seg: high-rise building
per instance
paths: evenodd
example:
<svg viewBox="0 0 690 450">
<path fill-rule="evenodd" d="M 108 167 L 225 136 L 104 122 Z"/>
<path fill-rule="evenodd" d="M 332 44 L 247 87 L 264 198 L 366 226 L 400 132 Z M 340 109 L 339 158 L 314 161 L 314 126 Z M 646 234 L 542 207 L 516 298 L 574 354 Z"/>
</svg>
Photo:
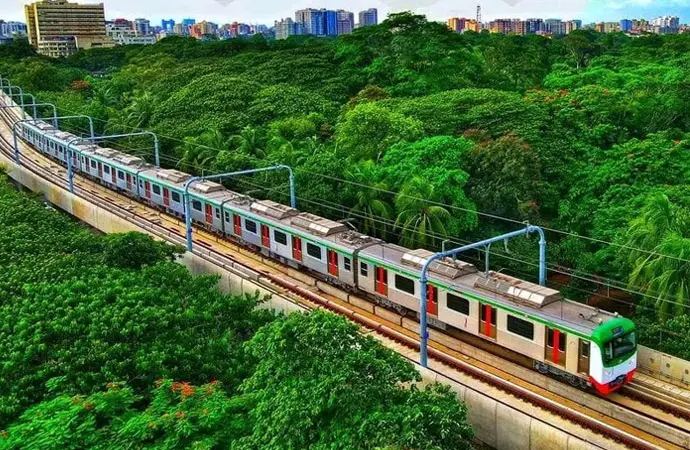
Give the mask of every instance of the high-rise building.
<svg viewBox="0 0 690 450">
<path fill-rule="evenodd" d="M 304 29 L 304 34 L 309 34 L 317 36 L 322 36 L 326 34 L 326 29 L 325 10 L 321 10 L 310 8 L 295 11 L 295 22 L 301 23 Z"/>
<path fill-rule="evenodd" d="M 457 33 L 461 33 L 461 32 L 465 31 L 467 22 L 469 22 L 469 19 L 465 18 L 461 18 L 456 17 L 448 19 L 447 23 L 449 28 L 453 31 Z"/>
<path fill-rule="evenodd" d="M 187 18 L 182 20 L 182 25 L 188 28 L 188 29 L 192 26 L 196 24 L 196 20 L 192 18 Z"/>
<path fill-rule="evenodd" d="M 140 34 L 137 30 L 130 26 L 128 21 L 121 20 L 117 20 L 110 23 L 106 23 L 106 33 L 111 38 L 119 45 L 146 45 L 155 44 L 156 38 L 153 34 L 145 35 Z"/>
<path fill-rule="evenodd" d="M 336 11 L 337 15 L 337 34 L 340 35 L 345 34 L 349 34 L 353 31 L 355 26 L 354 15 L 352 12 L 346 11 L 341 9 Z"/>
<path fill-rule="evenodd" d="M 535 34 L 539 32 L 544 31 L 544 21 L 541 19 L 534 18 L 530 19 L 525 19 L 525 26 L 526 32 L 523 34 Z"/>
<path fill-rule="evenodd" d="M 173 32 L 173 29 L 175 25 L 175 20 L 171 19 L 169 20 L 162 20 L 161 24 L 162 30 L 162 31 L 167 32 Z"/>
<path fill-rule="evenodd" d="M 0 20 L 0 37 L 26 36 L 27 32 L 27 27 L 25 23 L 19 22 L 10 21 L 6 22 L 4 20 Z"/>
<path fill-rule="evenodd" d="M 29 41 L 41 53 L 53 57 L 65 57 L 70 55 L 78 49 L 87 49 L 93 47 L 111 47 L 115 45 L 114 41 L 106 35 L 104 4 L 84 4 L 70 3 L 66 0 L 40 0 L 25 6 L 25 11 Z"/>
<path fill-rule="evenodd" d="M 327 36 L 338 36 L 337 26 L 338 22 L 337 17 L 337 12 L 333 10 L 322 9 L 321 12 L 323 16 L 324 25 L 323 30 L 323 34 Z"/>
<path fill-rule="evenodd" d="M 357 26 L 360 27 L 374 25 L 378 25 L 378 12 L 376 8 L 370 8 L 370 9 L 359 12 L 359 22 Z"/>
<path fill-rule="evenodd" d="M 190 31 L 189 27 L 188 27 L 182 23 L 178 23 L 173 26 L 173 34 L 181 36 L 188 36 L 190 32 Z"/>
<path fill-rule="evenodd" d="M 516 21 L 509 19 L 498 19 L 490 22 L 489 26 L 490 32 L 494 33 L 507 34 L 519 31 L 513 29 L 514 24 Z M 518 19 L 517 23 L 521 22 Z"/>
<path fill-rule="evenodd" d="M 142 18 L 138 18 L 134 20 L 134 29 L 138 35 L 142 36 L 146 36 L 151 34 L 151 28 L 150 21 L 146 19 Z"/>
<path fill-rule="evenodd" d="M 628 32 L 632 30 L 633 26 L 633 24 L 632 20 L 627 19 L 624 19 L 620 20 L 620 30 L 624 32 Z"/>
<path fill-rule="evenodd" d="M 304 28 L 303 23 L 298 21 L 294 21 L 290 18 L 286 18 L 275 22 L 275 39 L 285 39 L 289 37 L 289 36 L 306 34 Z"/>
<path fill-rule="evenodd" d="M 544 31 L 549 34 L 556 35 L 566 35 L 566 27 L 565 23 L 560 19 L 546 19 L 544 22 Z"/>
</svg>

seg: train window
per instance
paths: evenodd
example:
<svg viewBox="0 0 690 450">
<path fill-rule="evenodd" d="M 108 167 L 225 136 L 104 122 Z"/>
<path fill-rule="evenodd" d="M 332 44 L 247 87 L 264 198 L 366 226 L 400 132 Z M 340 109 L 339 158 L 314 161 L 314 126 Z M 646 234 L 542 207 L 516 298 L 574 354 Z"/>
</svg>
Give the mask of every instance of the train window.
<svg viewBox="0 0 690 450">
<path fill-rule="evenodd" d="M 180 203 L 181 198 L 179 193 L 173 191 L 171 194 L 172 200 L 175 202 Z"/>
<path fill-rule="evenodd" d="M 345 271 L 351 271 L 351 262 L 350 258 L 346 257 L 344 257 L 343 262 L 343 267 Z"/>
<path fill-rule="evenodd" d="M 469 316 L 470 312 L 470 305 L 469 300 L 452 294 L 447 292 L 447 307 L 452 310 L 459 313 Z"/>
<path fill-rule="evenodd" d="M 193 200 L 192 203 L 192 208 L 197 211 L 202 211 L 202 206 L 201 202 L 197 200 Z"/>
<path fill-rule="evenodd" d="M 229 222 L 231 221 L 230 214 L 229 212 L 225 211 L 224 212 L 224 218 L 225 222 Z"/>
<path fill-rule="evenodd" d="M 407 293 L 415 296 L 415 285 L 413 280 L 397 274 L 395 276 L 395 287 L 399 290 Z"/>
<path fill-rule="evenodd" d="M 124 180 L 125 176 L 123 172 L 121 171 L 117 171 L 117 175 L 118 179 L 123 180 Z"/>
<path fill-rule="evenodd" d="M 588 341 L 580 340 L 580 352 L 582 357 L 585 358 L 589 358 L 590 350 L 590 344 Z"/>
<path fill-rule="evenodd" d="M 104 173 L 109 174 L 110 174 L 110 167 L 105 165 L 104 164 L 103 169 Z"/>
<path fill-rule="evenodd" d="M 322 260 L 322 249 L 316 245 L 309 243 L 307 243 L 307 254 L 313 258 L 320 260 Z"/>
<path fill-rule="evenodd" d="M 96 161 L 92 160 L 91 159 L 90 164 L 91 168 L 95 169 L 97 166 L 97 165 Z"/>
<path fill-rule="evenodd" d="M 508 314 L 507 321 L 507 327 L 508 331 L 515 334 L 523 337 L 530 340 L 534 340 L 534 324 L 530 322 L 516 317 Z"/>
<path fill-rule="evenodd" d="M 256 234 L 257 234 L 257 223 L 249 220 L 245 220 L 245 229 L 251 233 Z"/>
<path fill-rule="evenodd" d="M 152 184 L 152 189 L 154 194 L 159 195 L 161 194 L 161 189 L 158 185 Z"/>
<path fill-rule="evenodd" d="M 283 245 L 287 245 L 287 236 L 285 233 L 275 230 L 274 231 L 274 240 L 278 243 Z"/>
<path fill-rule="evenodd" d="M 220 219 L 221 215 L 220 213 L 220 209 L 219 208 L 215 208 L 215 215 L 216 219 Z"/>
<path fill-rule="evenodd" d="M 360 272 L 361 276 L 369 278 L 368 277 L 368 266 L 367 264 L 362 262 L 361 264 L 360 262 Z"/>
<path fill-rule="evenodd" d="M 561 352 L 566 352 L 566 346 L 567 334 L 563 332 L 560 332 L 559 343 L 558 347 Z M 553 348 L 554 330 L 548 327 L 547 336 L 547 346 Z"/>
</svg>

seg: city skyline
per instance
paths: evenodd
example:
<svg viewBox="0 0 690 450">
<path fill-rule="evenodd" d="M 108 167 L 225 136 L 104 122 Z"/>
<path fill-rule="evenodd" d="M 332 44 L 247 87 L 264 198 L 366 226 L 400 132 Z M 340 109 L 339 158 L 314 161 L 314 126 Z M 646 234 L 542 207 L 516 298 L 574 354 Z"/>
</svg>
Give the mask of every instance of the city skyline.
<svg viewBox="0 0 690 450">
<path fill-rule="evenodd" d="M 139 0 L 103 0 L 107 18 L 111 20 L 121 17 L 147 17 L 153 24 L 171 18 L 178 20 L 188 17 L 222 23 L 237 21 L 247 23 L 272 25 L 274 21 L 284 17 L 292 17 L 296 9 L 311 8 L 343 9 L 357 11 L 373 8 L 379 9 L 379 21 L 383 20 L 391 11 L 408 9 L 415 4 L 414 11 L 428 16 L 430 20 L 444 21 L 449 17 L 474 17 L 477 3 L 481 4 L 485 21 L 503 18 L 521 18 L 538 17 L 543 18 L 580 19 L 584 22 L 616 21 L 626 18 L 652 18 L 665 15 L 679 16 L 684 23 L 690 15 L 690 0 L 486 0 L 482 1 L 388 0 L 353 0 L 346 2 L 339 0 L 299 0 L 290 4 L 273 0 L 198 0 L 192 4 L 185 0 L 151 0 L 144 3 Z M 0 5 L 0 19 L 24 21 L 23 6 L 27 0 L 9 0 Z M 81 3 L 100 3 L 100 1 L 81 0 Z"/>
</svg>

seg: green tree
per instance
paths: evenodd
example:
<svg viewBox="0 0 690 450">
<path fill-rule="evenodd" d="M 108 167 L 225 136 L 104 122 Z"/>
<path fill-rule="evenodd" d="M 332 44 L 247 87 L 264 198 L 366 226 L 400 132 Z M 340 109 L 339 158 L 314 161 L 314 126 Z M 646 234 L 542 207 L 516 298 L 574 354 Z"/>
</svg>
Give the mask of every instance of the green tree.
<svg viewBox="0 0 690 450">
<path fill-rule="evenodd" d="M 105 247 L 103 255 L 105 263 L 110 266 L 126 269 L 140 269 L 144 266 L 154 265 L 164 260 L 173 261 L 184 252 L 184 248 L 177 246 L 173 246 L 163 242 L 157 242 L 147 235 L 135 232 L 108 235 L 104 239 Z"/>
<path fill-rule="evenodd" d="M 393 112 L 374 103 L 364 103 L 345 113 L 344 117 L 338 124 L 336 128 L 336 140 L 340 151 L 356 160 L 365 160 L 370 159 L 379 160 L 390 146 L 401 141 L 413 141 L 420 137 L 422 129 L 420 122 L 398 113 Z"/>
<path fill-rule="evenodd" d="M 385 239 L 390 226 L 386 223 L 393 218 L 394 210 L 390 203 L 390 195 L 384 192 L 389 189 L 384 182 L 376 181 L 377 175 L 376 164 L 372 161 L 366 161 L 359 164 L 346 173 L 346 179 L 354 184 L 351 188 L 354 193 L 355 200 L 349 214 L 359 218 L 358 222 L 362 225 L 359 230 L 366 234 L 379 237 Z"/>
<path fill-rule="evenodd" d="M 361 334 L 357 327 L 343 318 L 327 313 L 316 311 L 309 314 L 293 314 L 261 329 L 247 346 L 247 350 L 259 361 L 256 371 L 243 385 L 243 392 L 257 401 L 249 416 L 253 423 L 251 434 L 240 442 L 239 449 L 262 449 L 271 450 L 301 448 L 368 449 L 389 445 L 419 449 L 470 449 L 471 430 L 466 423 L 466 412 L 447 388 L 431 387 L 421 391 L 416 388 L 406 389 L 401 384 L 419 381 L 419 375 L 410 364 L 376 342 L 373 338 Z"/>
<path fill-rule="evenodd" d="M 404 186 L 396 197 L 395 202 L 397 217 L 395 224 L 400 231 L 401 236 L 400 241 L 401 245 L 411 248 L 436 247 L 443 238 L 447 236 L 446 224 L 452 216 L 445 207 L 434 204 L 438 199 L 434 185 L 419 177 L 414 177 Z"/>
<path fill-rule="evenodd" d="M 665 316 L 670 314 L 688 315 L 690 304 L 690 238 L 690 211 L 673 205 L 666 195 L 653 195 L 647 202 L 637 218 L 631 222 L 627 235 L 627 245 L 624 249 L 629 263 L 633 269 L 628 280 L 633 288 L 642 287 L 646 294 L 656 300 L 656 305 L 660 313 Z"/>
</svg>

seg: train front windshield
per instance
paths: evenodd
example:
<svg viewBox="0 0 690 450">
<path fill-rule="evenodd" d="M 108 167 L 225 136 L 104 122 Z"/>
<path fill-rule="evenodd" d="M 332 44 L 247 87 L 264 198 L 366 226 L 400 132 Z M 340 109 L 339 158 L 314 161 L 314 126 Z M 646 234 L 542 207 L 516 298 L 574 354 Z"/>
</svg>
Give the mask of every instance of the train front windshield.
<svg viewBox="0 0 690 450">
<path fill-rule="evenodd" d="M 614 359 L 633 353 L 636 348 L 636 336 L 634 331 L 627 334 L 613 339 L 604 345 L 604 353 L 605 361 L 608 362 Z"/>
</svg>

